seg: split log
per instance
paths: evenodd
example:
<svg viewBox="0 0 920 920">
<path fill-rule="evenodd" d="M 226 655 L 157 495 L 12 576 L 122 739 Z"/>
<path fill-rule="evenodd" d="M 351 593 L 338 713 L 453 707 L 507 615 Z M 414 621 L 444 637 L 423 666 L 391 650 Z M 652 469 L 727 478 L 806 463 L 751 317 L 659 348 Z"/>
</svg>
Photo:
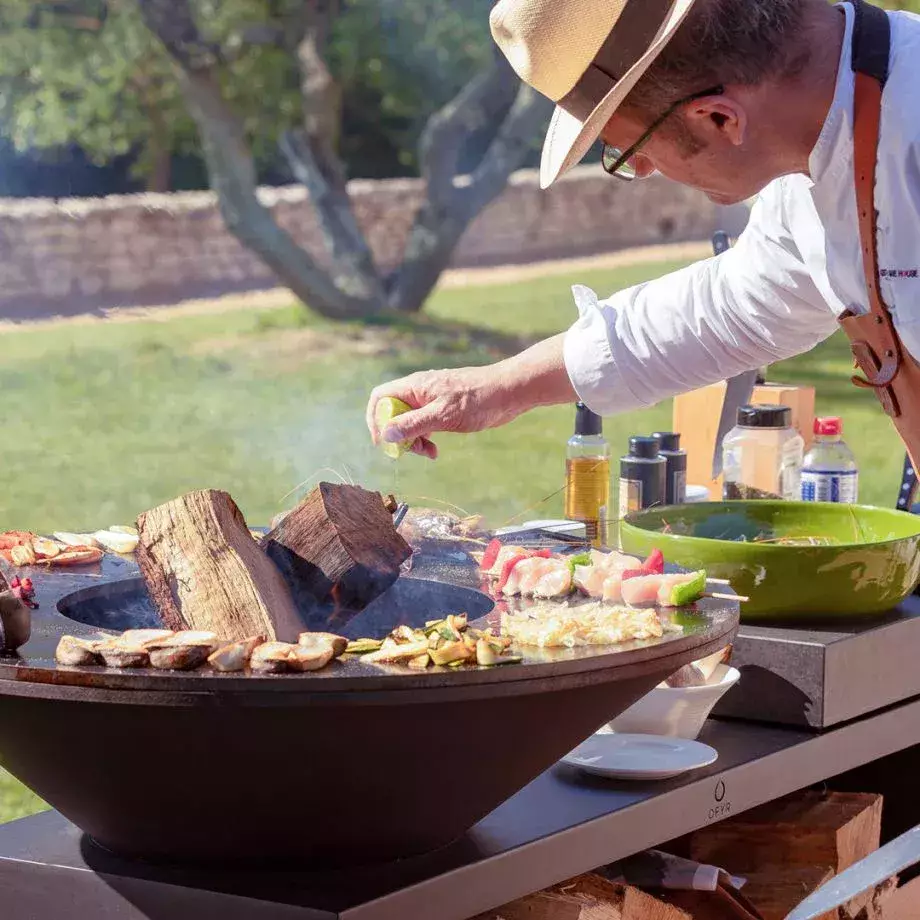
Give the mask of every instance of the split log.
<svg viewBox="0 0 920 920">
<path fill-rule="evenodd" d="M 719 866 L 734 874 L 749 875 L 767 866 L 806 867 L 830 867 L 835 873 L 839 873 L 874 852 L 880 844 L 882 797 L 873 794 L 805 792 L 792 795 L 695 832 L 690 839 L 690 857 L 699 862 Z"/>
<path fill-rule="evenodd" d="M 522 898 L 479 916 L 474 920 L 692 920 L 688 913 L 641 890 L 627 885 L 611 882 L 597 875 L 587 874 L 549 889 Z"/>
<path fill-rule="evenodd" d="M 784 920 L 793 909 L 822 885 L 834 877 L 834 871 L 831 867 L 775 866 L 766 866 L 755 872 L 746 875 L 747 882 L 742 889 L 745 896 L 758 910 L 764 920 Z M 838 916 L 836 909 L 820 916 L 819 920 L 837 920 Z"/>
<path fill-rule="evenodd" d="M 335 609 L 359 612 L 394 583 L 399 575 L 401 564 L 410 557 L 412 550 L 393 525 L 392 515 L 380 494 L 355 486 L 324 483 L 316 488 L 263 539 L 261 546 L 284 576 L 305 625 L 315 627 L 317 605 L 334 605 Z"/>
<path fill-rule="evenodd" d="M 29 609 L 12 591 L 2 573 L 0 571 L 0 653 L 13 653 L 29 640 L 31 633 L 31 613 Z"/>
<path fill-rule="evenodd" d="M 920 879 L 914 879 L 892 892 L 890 896 L 882 906 L 881 915 L 881 920 L 920 920 Z"/>
<path fill-rule="evenodd" d="M 195 491 L 142 514 L 138 520 L 139 541 L 136 558 L 147 588 L 165 626 L 170 629 L 210 631 L 227 641 L 240 641 L 254 635 L 263 635 L 273 640 L 296 642 L 301 626 L 284 579 L 253 538 L 240 511 L 229 494 L 218 490 Z"/>
</svg>

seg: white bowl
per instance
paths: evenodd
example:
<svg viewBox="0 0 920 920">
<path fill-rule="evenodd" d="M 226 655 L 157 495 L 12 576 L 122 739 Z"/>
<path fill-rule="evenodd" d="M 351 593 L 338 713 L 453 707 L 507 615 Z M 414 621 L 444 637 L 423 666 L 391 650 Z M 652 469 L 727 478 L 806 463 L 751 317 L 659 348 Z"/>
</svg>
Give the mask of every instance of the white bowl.
<svg viewBox="0 0 920 920">
<path fill-rule="evenodd" d="M 609 730 L 619 733 L 660 735 L 695 740 L 712 710 L 721 697 L 740 679 L 740 672 L 731 666 L 719 665 L 713 675 L 713 682 L 703 686 L 677 688 L 657 687 L 608 724 Z"/>
</svg>

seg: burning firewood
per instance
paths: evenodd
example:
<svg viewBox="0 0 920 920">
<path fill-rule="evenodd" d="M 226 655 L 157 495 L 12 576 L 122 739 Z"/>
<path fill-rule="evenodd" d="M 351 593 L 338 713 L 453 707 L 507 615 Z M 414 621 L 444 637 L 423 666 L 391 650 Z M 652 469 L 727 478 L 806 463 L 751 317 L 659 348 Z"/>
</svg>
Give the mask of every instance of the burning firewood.
<svg viewBox="0 0 920 920">
<path fill-rule="evenodd" d="M 411 556 L 411 549 L 394 527 L 392 515 L 380 494 L 356 486 L 321 483 L 264 538 L 262 548 L 283 574 L 305 624 L 315 623 L 317 606 L 333 604 L 338 608 L 356 612 L 362 610 L 397 580 L 402 563 Z"/>
<path fill-rule="evenodd" d="M 244 640 L 254 635 L 264 635 L 271 639 L 295 640 L 302 628 L 288 588 L 276 567 L 255 542 L 238 507 L 226 492 L 212 490 L 192 492 L 141 515 L 138 521 L 139 539 L 136 561 L 165 626 L 175 630 L 188 629 L 212 632 L 227 642 Z"/>
</svg>

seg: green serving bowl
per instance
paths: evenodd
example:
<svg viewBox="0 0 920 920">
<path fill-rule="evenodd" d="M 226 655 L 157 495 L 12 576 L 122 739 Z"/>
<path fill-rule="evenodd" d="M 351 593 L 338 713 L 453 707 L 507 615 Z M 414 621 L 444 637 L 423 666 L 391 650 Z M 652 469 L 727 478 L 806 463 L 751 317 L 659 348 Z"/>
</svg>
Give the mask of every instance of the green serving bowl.
<svg viewBox="0 0 920 920">
<path fill-rule="evenodd" d="M 660 548 L 667 562 L 692 570 L 706 569 L 710 577 L 730 580 L 732 590 L 751 599 L 741 607 L 742 621 L 820 616 L 873 616 L 891 610 L 913 592 L 920 580 L 920 516 L 880 508 L 824 503 L 730 501 L 657 508 L 628 515 L 620 525 L 620 540 L 624 552 L 645 557 L 653 548 Z M 790 545 L 783 540 L 802 541 Z"/>
</svg>

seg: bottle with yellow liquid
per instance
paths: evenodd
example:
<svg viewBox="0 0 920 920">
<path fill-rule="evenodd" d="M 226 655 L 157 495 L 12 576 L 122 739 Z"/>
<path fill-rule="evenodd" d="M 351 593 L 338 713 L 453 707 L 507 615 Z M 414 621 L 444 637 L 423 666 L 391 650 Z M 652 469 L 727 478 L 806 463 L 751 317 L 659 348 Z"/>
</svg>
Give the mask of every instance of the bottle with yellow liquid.
<svg viewBox="0 0 920 920">
<path fill-rule="evenodd" d="M 609 516 L 611 485 L 610 446 L 602 434 L 602 418 L 591 411 L 580 401 L 576 406 L 575 433 L 567 444 L 565 495 L 565 518 L 585 524 L 587 541 L 597 548 L 607 547 L 609 538 Z"/>
</svg>

